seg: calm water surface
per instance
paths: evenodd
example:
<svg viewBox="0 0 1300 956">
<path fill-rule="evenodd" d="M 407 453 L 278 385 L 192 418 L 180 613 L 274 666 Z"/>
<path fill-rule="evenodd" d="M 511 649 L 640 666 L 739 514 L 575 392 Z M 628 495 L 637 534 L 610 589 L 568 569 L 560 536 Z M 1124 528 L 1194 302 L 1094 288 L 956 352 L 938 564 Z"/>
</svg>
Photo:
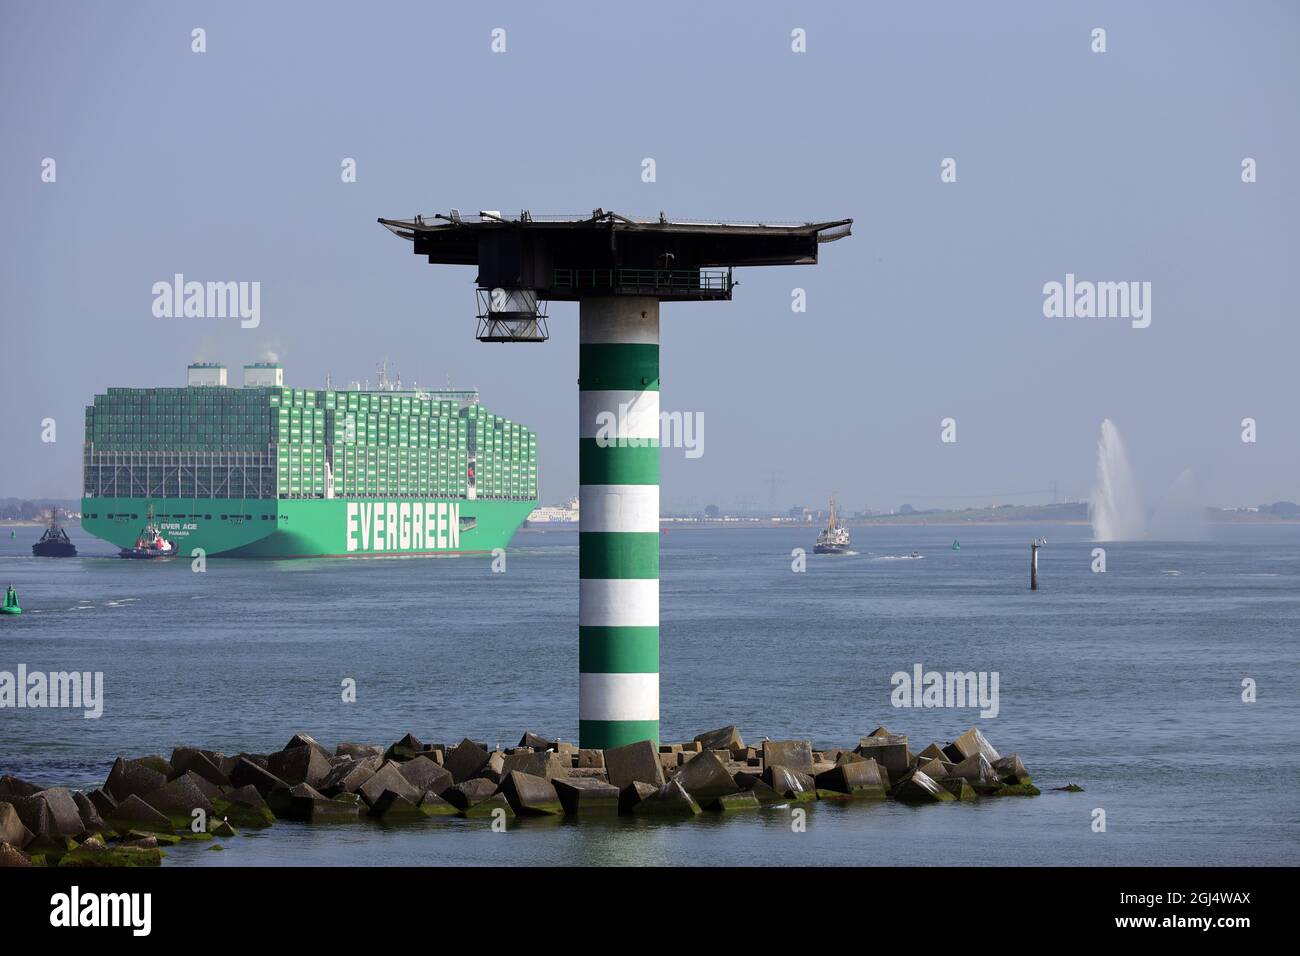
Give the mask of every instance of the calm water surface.
<svg viewBox="0 0 1300 956">
<path fill-rule="evenodd" d="M 791 549 L 812 546 L 808 529 L 677 530 L 662 537 L 662 735 L 673 741 L 734 721 L 747 739 L 810 737 L 821 746 L 849 745 L 880 724 L 909 735 L 914 751 L 978 724 L 1002 752 L 1020 752 L 1044 796 L 916 808 L 893 805 L 814 806 L 805 833 L 792 833 L 788 809 L 683 824 L 524 822 L 496 835 L 481 821 L 439 821 L 398 829 L 363 823 L 325 828 L 286 823 L 227 841 L 224 854 L 197 845 L 171 850 L 167 865 L 562 864 L 1291 864 L 1300 858 L 1300 526 L 1217 527 L 1205 542 L 1107 544 L 1107 574 L 1093 574 L 1089 529 L 1074 526 L 855 529 L 856 555 L 809 556 L 806 573 L 791 573 Z M 0 669 L 103 671 L 105 715 L 96 721 L 67 710 L 0 710 L 0 770 L 50 785 L 98 786 L 116 755 L 165 754 L 186 743 L 235 752 L 276 750 L 299 729 L 326 741 L 391 742 L 409 730 L 426 741 L 454 742 L 465 736 L 510 746 L 525 729 L 576 739 L 577 536 L 575 532 L 520 533 L 500 575 L 485 557 L 264 562 L 209 561 L 206 574 L 191 573 L 188 562 L 125 562 L 71 525 L 82 558 L 38 561 L 29 555 L 40 528 L 0 529 L 0 585 L 17 585 L 26 614 L 0 621 Z M 919 663 L 928 670 L 997 671 L 1001 713 L 986 721 L 970 710 L 892 708 L 890 675 Z M 1039 593 L 1027 591 L 1028 538 L 1046 533 Z M 1242 679 L 1258 682 L 1258 702 L 1242 703 Z M 342 703 L 340 683 L 357 681 L 358 702 Z M 1091 832 L 1094 807 L 1106 811 L 1106 833 Z M 1046 791 L 1072 781 L 1087 788 L 1081 795 Z"/>
</svg>

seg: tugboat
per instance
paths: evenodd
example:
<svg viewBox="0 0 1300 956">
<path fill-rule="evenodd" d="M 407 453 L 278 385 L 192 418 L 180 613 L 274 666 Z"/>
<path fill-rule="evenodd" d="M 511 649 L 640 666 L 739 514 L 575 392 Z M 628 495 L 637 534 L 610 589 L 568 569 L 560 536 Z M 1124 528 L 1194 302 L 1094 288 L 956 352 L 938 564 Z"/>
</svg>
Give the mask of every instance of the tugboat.
<svg viewBox="0 0 1300 956">
<path fill-rule="evenodd" d="M 827 527 L 818 534 L 814 550 L 815 554 L 847 554 L 850 549 L 850 536 L 848 530 L 839 524 L 835 500 L 832 496 L 830 504 L 830 511 Z"/>
<path fill-rule="evenodd" d="M 0 614 L 13 615 L 21 615 L 22 609 L 19 605 L 17 592 L 13 586 L 9 586 L 6 591 L 4 596 L 3 603 L 0 607 Z"/>
<path fill-rule="evenodd" d="M 51 509 L 49 525 L 43 535 L 38 542 L 32 545 L 32 552 L 34 556 L 43 557 L 73 557 L 77 555 L 77 551 L 64 530 L 59 525 L 57 519 L 57 509 Z"/>
<path fill-rule="evenodd" d="M 119 552 L 119 557 L 131 559 L 152 559 L 173 557 L 176 553 L 175 546 L 162 536 L 156 525 L 153 507 L 148 508 L 145 527 L 137 539 L 133 548 L 123 549 Z"/>
</svg>

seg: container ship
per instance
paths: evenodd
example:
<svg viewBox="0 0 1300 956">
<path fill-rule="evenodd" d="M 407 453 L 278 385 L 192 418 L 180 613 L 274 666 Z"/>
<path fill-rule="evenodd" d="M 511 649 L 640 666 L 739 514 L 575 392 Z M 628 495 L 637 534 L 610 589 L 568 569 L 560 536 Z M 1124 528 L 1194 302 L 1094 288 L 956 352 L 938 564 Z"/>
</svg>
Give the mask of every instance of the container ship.
<svg viewBox="0 0 1300 956">
<path fill-rule="evenodd" d="M 227 386 L 227 368 L 215 362 L 189 365 L 186 387 L 110 388 L 85 411 L 83 530 L 126 550 L 134 546 L 152 507 L 158 530 L 186 557 L 199 548 L 208 556 L 251 558 L 359 557 L 480 552 L 503 548 L 537 504 L 536 437 L 527 427 L 486 410 L 474 389 L 404 389 L 381 374 L 378 388 L 287 389 L 280 363 L 260 362 L 245 366 L 243 387 Z"/>
</svg>

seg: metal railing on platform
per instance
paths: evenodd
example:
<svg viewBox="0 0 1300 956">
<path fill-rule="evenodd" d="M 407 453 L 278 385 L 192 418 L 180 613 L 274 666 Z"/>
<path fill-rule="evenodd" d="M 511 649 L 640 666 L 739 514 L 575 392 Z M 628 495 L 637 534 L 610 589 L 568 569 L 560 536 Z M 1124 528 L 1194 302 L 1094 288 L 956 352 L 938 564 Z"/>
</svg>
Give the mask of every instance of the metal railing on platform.
<svg viewBox="0 0 1300 956">
<path fill-rule="evenodd" d="M 554 269 L 553 286 L 558 289 L 604 288 L 629 293 L 675 294 L 688 295 L 707 293 L 729 295 L 733 284 L 730 270 L 614 269 L 566 269 Z"/>
</svg>

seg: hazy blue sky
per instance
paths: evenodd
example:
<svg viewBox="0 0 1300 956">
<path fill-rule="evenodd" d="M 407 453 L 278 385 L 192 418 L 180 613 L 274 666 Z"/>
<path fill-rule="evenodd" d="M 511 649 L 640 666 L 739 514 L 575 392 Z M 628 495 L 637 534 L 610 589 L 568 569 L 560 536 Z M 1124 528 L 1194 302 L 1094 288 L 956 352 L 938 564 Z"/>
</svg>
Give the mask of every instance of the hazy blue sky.
<svg viewBox="0 0 1300 956">
<path fill-rule="evenodd" d="M 543 499 L 576 494 L 576 305 L 553 304 L 550 343 L 495 347 L 474 341 L 474 269 L 428 266 L 374 219 L 457 208 L 582 214 L 598 206 L 630 213 L 788 220 L 853 216 L 854 237 L 823 248 L 819 266 L 744 271 L 733 303 L 667 305 L 662 312 L 663 409 L 704 413 L 705 455 L 663 452 L 664 505 L 770 503 L 775 472 L 778 504 L 819 503 L 835 490 L 848 508 L 1040 500 L 1055 479 L 1064 497 L 1088 494 L 1100 421 L 1110 416 L 1126 436 L 1144 490 L 1154 500 L 1189 466 L 1211 502 L 1233 505 L 1300 497 L 1300 425 L 1297 421 L 1300 7 L 1293 3 L 379 3 L 5 3 L 0 16 L 0 208 L 3 212 L 0 495 L 79 495 L 82 407 L 109 385 L 182 385 L 186 363 L 200 356 L 237 366 L 273 349 L 298 388 L 369 376 L 386 355 L 409 381 L 478 385 L 487 406 L 537 429 Z M 261 281 L 262 325 L 245 330 L 233 319 L 154 319 L 150 286 L 179 272 L 192 279 Z M 1152 282 L 1152 322 L 1044 318 L 1042 286 L 1069 273 L 1088 280 Z M 957 419 L 957 443 L 940 443 L 940 419 Z M 1241 443 L 1240 421 L 1258 419 L 1259 442 Z M 341 183 L 342 158 L 358 160 L 358 183 Z M 42 418 L 57 419 L 58 442 L 40 442 Z M 807 289 L 808 312 L 791 313 L 793 287 Z M 957 183 L 939 182 L 944 157 L 957 160 Z M 192 28 L 207 30 L 207 53 L 191 53 Z M 807 53 L 791 52 L 791 29 L 807 30 Z M 1257 160 L 1258 182 L 1241 182 L 1242 158 Z M 657 160 L 657 182 L 641 182 L 642 158 Z M 1093 27 L 1107 30 L 1105 54 L 1090 51 Z M 57 183 L 41 182 L 43 158 L 57 160 Z M 494 27 L 506 29 L 507 52 L 490 51 Z"/>
</svg>

